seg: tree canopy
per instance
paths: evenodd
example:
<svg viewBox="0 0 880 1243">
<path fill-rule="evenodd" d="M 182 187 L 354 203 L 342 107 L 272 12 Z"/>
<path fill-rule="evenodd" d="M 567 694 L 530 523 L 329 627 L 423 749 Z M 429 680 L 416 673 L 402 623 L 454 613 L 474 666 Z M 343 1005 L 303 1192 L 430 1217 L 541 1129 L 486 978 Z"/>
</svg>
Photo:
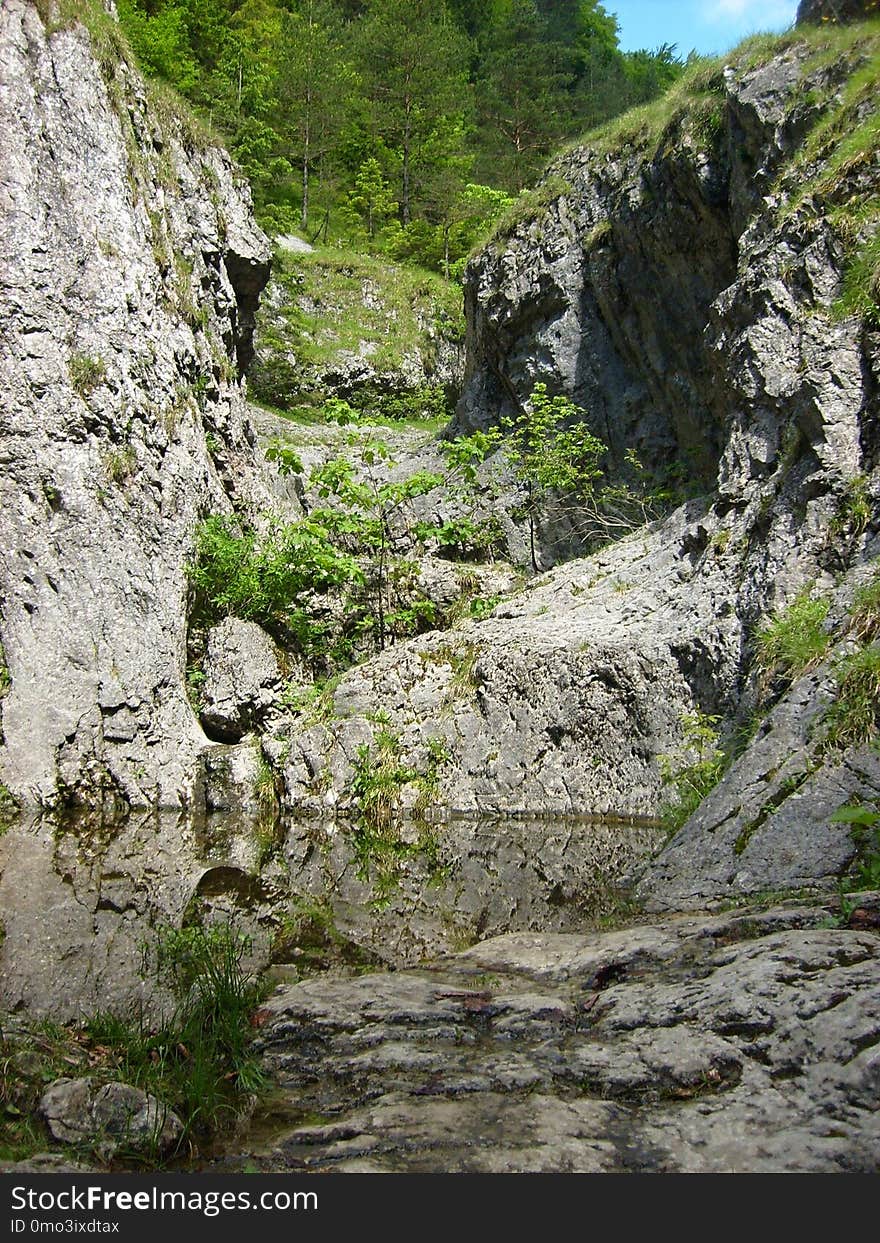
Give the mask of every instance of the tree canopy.
<svg viewBox="0 0 880 1243">
<path fill-rule="evenodd" d="M 268 228 L 339 238 L 450 272 L 512 196 L 531 183 L 559 143 L 664 90 L 682 69 L 672 46 L 626 54 L 619 48 L 617 20 L 596 0 L 118 0 L 120 17 L 142 66 L 183 93 L 219 131 L 253 183 L 258 216 Z"/>
</svg>

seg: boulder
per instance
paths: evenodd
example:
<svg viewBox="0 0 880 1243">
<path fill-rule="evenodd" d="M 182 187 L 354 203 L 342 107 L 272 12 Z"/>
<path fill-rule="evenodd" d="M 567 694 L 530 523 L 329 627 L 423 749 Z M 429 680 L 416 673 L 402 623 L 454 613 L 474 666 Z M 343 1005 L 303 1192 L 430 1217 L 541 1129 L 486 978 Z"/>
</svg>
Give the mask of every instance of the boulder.
<svg viewBox="0 0 880 1243">
<path fill-rule="evenodd" d="M 230 617 L 211 629 L 208 635 L 204 668 L 205 680 L 202 688 L 203 704 L 199 718 L 207 735 L 218 742 L 236 742 L 257 725 L 276 701 L 283 681 L 276 648 L 269 636 L 255 623 Z"/>
<path fill-rule="evenodd" d="M 59 1079 L 52 1084 L 41 1098 L 39 1108 L 53 1137 L 60 1142 L 89 1145 L 107 1159 L 123 1149 L 127 1153 L 164 1154 L 171 1150 L 182 1134 L 183 1126 L 178 1116 L 155 1097 L 137 1088 L 121 1082 L 102 1084 L 90 1077 L 77 1079 Z"/>
</svg>

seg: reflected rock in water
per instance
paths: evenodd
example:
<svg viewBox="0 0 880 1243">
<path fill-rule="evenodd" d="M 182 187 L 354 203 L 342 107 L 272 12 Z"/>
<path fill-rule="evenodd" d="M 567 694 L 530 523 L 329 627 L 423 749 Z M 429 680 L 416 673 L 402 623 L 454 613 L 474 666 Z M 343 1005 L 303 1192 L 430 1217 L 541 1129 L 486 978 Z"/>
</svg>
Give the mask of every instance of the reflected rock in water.
<svg viewBox="0 0 880 1243">
<path fill-rule="evenodd" d="M 620 888 L 656 848 L 661 837 L 656 827 L 568 818 L 481 820 L 454 819 L 433 826 L 414 820 L 390 821 L 380 826 L 337 820 L 284 820 L 266 815 L 219 813 L 199 816 L 154 812 L 116 818 L 90 814 L 20 819 L 0 840 L 0 1008 L 70 1019 L 104 1010 L 123 1011 L 138 1007 L 155 1014 L 168 1000 L 154 979 L 144 980 L 144 952 L 167 927 L 228 921 L 250 938 L 249 969 L 260 970 L 272 961 L 299 973 L 322 966 L 381 962 L 400 966 L 461 949 L 480 939 L 516 930 L 577 931 L 616 909 Z"/>
</svg>

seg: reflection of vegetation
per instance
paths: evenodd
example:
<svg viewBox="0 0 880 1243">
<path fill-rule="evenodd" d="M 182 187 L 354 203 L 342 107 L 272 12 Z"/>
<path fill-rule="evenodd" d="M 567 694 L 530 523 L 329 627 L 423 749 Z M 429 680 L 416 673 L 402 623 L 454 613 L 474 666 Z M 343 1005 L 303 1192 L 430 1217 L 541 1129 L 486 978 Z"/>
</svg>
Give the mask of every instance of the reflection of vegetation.
<svg viewBox="0 0 880 1243">
<path fill-rule="evenodd" d="M 185 1124 L 181 1145 L 191 1145 L 237 1117 L 248 1097 L 263 1088 L 263 1075 L 250 1051 L 252 1011 L 263 993 L 258 982 L 244 970 L 243 959 L 249 948 L 249 940 L 227 925 L 206 929 L 166 930 L 145 959 L 145 977 L 171 991 L 175 1003 L 171 1015 L 154 1025 L 142 1017 L 134 1022 L 106 1012 L 78 1024 L 61 1025 L 43 1021 L 4 1023 L 0 1037 L 0 1159 L 16 1160 L 47 1148 L 46 1129 L 35 1120 L 39 1100 L 47 1084 L 60 1077 L 89 1076 L 99 1082 L 124 1081 L 154 1095 L 165 1109 L 174 1110 Z M 137 1157 L 154 1162 L 160 1154 L 154 1151 Z M 117 1156 L 124 1161 L 127 1155 L 123 1147 Z"/>
</svg>

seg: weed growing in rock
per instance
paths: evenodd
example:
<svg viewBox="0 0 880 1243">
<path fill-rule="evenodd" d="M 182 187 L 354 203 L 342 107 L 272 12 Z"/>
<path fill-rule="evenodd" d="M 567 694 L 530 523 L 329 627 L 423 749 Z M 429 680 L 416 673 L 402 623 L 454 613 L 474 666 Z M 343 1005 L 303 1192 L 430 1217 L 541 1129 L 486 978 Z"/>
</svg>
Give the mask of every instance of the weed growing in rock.
<svg viewBox="0 0 880 1243">
<path fill-rule="evenodd" d="M 864 474 L 859 474 L 848 480 L 841 495 L 837 513 L 830 523 L 830 534 L 837 536 L 847 535 L 855 536 L 863 533 L 871 519 L 871 507 L 868 492 L 868 480 Z"/>
<path fill-rule="evenodd" d="M 106 366 L 103 359 L 83 354 L 73 354 L 68 361 L 68 373 L 71 386 L 78 395 L 84 399 L 88 398 L 94 390 L 102 384 L 106 376 Z"/>
<path fill-rule="evenodd" d="M 121 484 L 133 474 L 137 465 L 137 458 L 134 448 L 130 445 L 126 445 L 120 448 L 108 450 L 104 456 L 103 465 L 108 482 L 115 484 Z"/>
<path fill-rule="evenodd" d="M 869 642 L 880 639 L 880 572 L 876 572 L 871 579 L 856 591 L 850 611 L 850 629 L 854 636 L 862 642 Z"/>
<path fill-rule="evenodd" d="M 694 812 L 706 796 L 717 784 L 726 770 L 729 760 L 727 755 L 719 746 L 719 734 L 716 728 L 720 718 L 697 711 L 681 717 L 684 745 L 692 757 L 684 762 L 666 755 L 659 756 L 661 775 L 668 792 L 660 813 L 663 823 L 670 836 L 676 832 Z"/>
<path fill-rule="evenodd" d="M 825 596 L 813 597 L 808 589 L 799 594 L 787 608 L 777 613 L 765 627 L 759 631 L 756 643 L 756 667 L 767 681 L 781 676 L 789 683 L 821 662 L 829 646 L 830 638 L 824 627 L 831 601 Z"/>
<path fill-rule="evenodd" d="M 826 745 L 842 748 L 864 744 L 876 734 L 880 701 L 880 643 L 875 642 L 843 658 L 835 667 L 834 674 L 838 689 L 835 701 L 824 717 L 828 727 Z"/>
</svg>

